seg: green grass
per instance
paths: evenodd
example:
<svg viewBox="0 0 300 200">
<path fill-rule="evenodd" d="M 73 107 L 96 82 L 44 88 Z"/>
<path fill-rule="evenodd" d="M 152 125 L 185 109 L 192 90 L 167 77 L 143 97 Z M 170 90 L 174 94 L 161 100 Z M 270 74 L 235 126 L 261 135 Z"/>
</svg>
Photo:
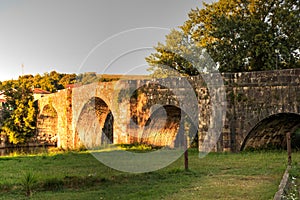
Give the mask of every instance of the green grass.
<svg viewBox="0 0 300 200">
<path fill-rule="evenodd" d="M 185 172 L 182 157 L 168 167 L 154 172 L 138 174 L 133 174 L 121 172 L 111 169 L 103 165 L 90 154 L 87 152 L 68 152 L 60 154 L 31 156 L 0 157 L 0 199 L 26 199 L 26 191 L 24 191 L 24 174 L 33 173 L 36 183 L 30 187 L 31 195 L 30 199 L 61 199 L 65 200 L 72 199 L 164 199 L 253 199 L 272 199 L 277 190 L 283 174 L 286 168 L 286 153 L 277 151 L 267 152 L 246 152 L 234 154 L 230 153 L 212 153 L 201 159 L 198 158 L 198 152 L 192 148 L 189 152 L 189 162 L 190 170 Z M 300 163 L 300 153 L 293 153 L 293 163 Z"/>
<path fill-rule="evenodd" d="M 293 162 L 289 171 L 289 177 L 287 187 L 285 188 L 284 195 L 285 198 L 283 199 L 290 200 L 299 200 L 300 198 L 300 163 L 296 161 L 294 162 Z"/>
</svg>

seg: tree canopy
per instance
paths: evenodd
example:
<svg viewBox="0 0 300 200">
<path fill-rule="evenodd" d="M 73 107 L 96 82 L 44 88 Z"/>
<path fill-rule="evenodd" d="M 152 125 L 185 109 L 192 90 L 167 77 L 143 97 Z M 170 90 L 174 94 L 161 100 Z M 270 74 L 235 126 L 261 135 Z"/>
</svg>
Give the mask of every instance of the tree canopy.
<svg viewBox="0 0 300 200">
<path fill-rule="evenodd" d="M 197 75 L 201 72 L 206 71 L 212 71 L 216 70 L 216 65 L 208 54 L 204 48 L 195 45 L 195 44 L 187 35 L 180 31 L 173 29 L 166 37 L 166 44 L 159 43 L 155 48 L 156 52 L 152 54 L 148 57 L 146 59 L 150 66 L 148 70 L 153 72 L 151 76 L 156 77 L 163 78 L 171 76 L 178 76 Z"/>
<path fill-rule="evenodd" d="M 35 76 L 31 75 L 28 75 L 20 76 L 18 80 L 12 80 L 0 82 L 0 91 L 4 89 L 1 88 L 6 85 L 8 82 L 12 82 L 16 84 L 22 80 L 28 82 L 32 88 L 40 88 L 47 91 L 51 92 L 55 92 L 62 89 L 65 89 L 66 85 L 70 84 L 74 84 L 76 81 L 76 74 L 69 74 L 59 73 L 55 71 L 53 71 L 49 73 L 44 73 L 43 75 L 37 74 Z"/>
<path fill-rule="evenodd" d="M 37 109 L 35 105 L 30 82 L 26 78 L 22 77 L 17 81 L 9 81 L 4 85 L 2 87 L 3 92 L 6 97 L 6 101 L 10 108 L 10 110 L 6 110 L 4 117 L 4 122 L 1 128 L 1 134 L 4 134 L 8 136 L 10 142 L 15 144 L 24 143 L 28 141 L 35 133 L 36 121 L 36 113 Z"/>
<path fill-rule="evenodd" d="M 187 46 L 194 46 L 205 49 L 210 56 L 218 65 L 219 71 L 224 72 L 257 71 L 300 67 L 300 53 L 299 49 L 300 39 L 300 0 L 281 0 L 277 1 L 269 0 L 220 0 L 211 4 L 204 3 L 204 9 L 197 8 L 190 11 L 188 15 L 188 20 L 176 31 L 172 30 L 170 34 L 166 36 L 166 44 L 159 43 L 155 48 L 157 51 L 145 59 L 151 67 L 149 69 L 154 75 L 162 71 L 161 64 L 165 65 L 177 71 L 182 74 L 195 75 L 195 71 L 191 65 L 182 62 L 182 54 L 173 49 L 179 49 L 183 53 L 182 45 Z M 169 53 L 171 48 L 172 53 Z"/>
</svg>

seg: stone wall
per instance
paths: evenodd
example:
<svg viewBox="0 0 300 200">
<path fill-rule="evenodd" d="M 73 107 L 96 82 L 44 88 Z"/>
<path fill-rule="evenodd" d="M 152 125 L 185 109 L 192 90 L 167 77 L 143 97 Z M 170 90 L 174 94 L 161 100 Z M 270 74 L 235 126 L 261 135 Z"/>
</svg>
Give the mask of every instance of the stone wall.
<svg viewBox="0 0 300 200">
<path fill-rule="evenodd" d="M 72 89 L 65 89 L 67 90 L 62 90 L 58 92 L 47 96 L 48 97 L 41 98 L 38 102 L 39 111 L 37 123 L 37 133 L 36 137 L 44 142 L 52 142 L 57 143 L 57 147 L 73 148 L 72 141 L 72 133 L 73 129 L 72 124 Z"/>
<path fill-rule="evenodd" d="M 89 132 L 93 124 L 100 127 L 93 137 L 103 137 L 102 131 L 111 129 L 110 133 L 106 132 L 105 135 L 113 134 L 111 141 L 115 143 L 124 143 L 141 142 L 152 143 L 156 145 L 174 145 L 180 128 L 182 113 L 185 113 L 190 121 L 190 129 L 194 130 L 193 126 L 198 128 L 199 150 L 228 151 L 240 151 L 248 139 L 254 141 L 253 135 L 260 135 L 262 122 L 267 118 L 282 113 L 300 115 L 300 69 L 287 70 L 244 73 L 226 73 L 221 76 L 217 74 L 204 74 L 195 77 L 146 80 L 121 80 L 116 82 L 100 83 L 95 83 L 76 88 L 61 91 L 39 100 L 39 123 L 48 126 L 46 121 L 56 121 L 56 116 L 51 119 L 45 119 L 47 112 L 42 113 L 45 106 L 52 105 L 57 113 L 57 144 L 65 148 L 76 148 L 82 145 L 79 132 Z M 102 106 L 95 105 L 88 109 L 93 111 L 87 113 L 87 105 L 93 98 L 98 98 Z M 293 127 L 282 128 L 283 131 L 274 133 L 282 136 L 289 129 L 296 129 L 297 122 Z M 46 130 L 38 125 L 38 134 Z M 271 138 L 274 131 L 270 129 L 267 133 Z M 166 126 L 157 126 L 166 121 Z M 83 116 L 89 116 L 87 121 Z M 148 132 L 152 128 L 153 133 Z M 284 119 L 280 124 L 284 124 Z"/>
<path fill-rule="evenodd" d="M 293 113 L 300 114 L 300 69 L 294 69 L 292 70 L 285 70 L 271 71 L 246 73 L 224 74 L 224 78 L 227 85 L 227 98 L 228 106 L 225 127 L 230 127 L 223 136 L 223 141 L 231 141 L 229 142 L 223 143 L 223 148 L 228 148 L 233 151 L 239 151 L 247 135 L 263 120 L 271 116 L 281 113 Z"/>
</svg>

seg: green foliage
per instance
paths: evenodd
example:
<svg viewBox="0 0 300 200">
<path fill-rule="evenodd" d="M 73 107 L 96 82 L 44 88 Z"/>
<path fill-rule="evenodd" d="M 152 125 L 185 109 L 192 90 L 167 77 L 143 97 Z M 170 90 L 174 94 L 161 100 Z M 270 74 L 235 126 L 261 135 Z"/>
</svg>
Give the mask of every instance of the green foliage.
<svg viewBox="0 0 300 200">
<path fill-rule="evenodd" d="M 34 101 L 33 94 L 30 84 L 26 79 L 20 78 L 17 82 L 11 81 L 6 84 L 2 88 L 6 97 L 7 103 L 11 109 L 11 111 L 5 117 L 3 126 L 1 127 L 2 133 L 6 134 L 9 138 L 9 141 L 15 144 L 24 143 L 28 141 L 35 133 L 36 123 L 37 106 Z"/>
<path fill-rule="evenodd" d="M 207 7 L 211 15 L 210 16 L 212 20 L 211 24 L 212 28 L 209 35 L 214 39 L 210 42 L 206 42 L 206 46 L 210 54 L 220 65 L 220 71 L 232 72 L 243 71 L 255 71 L 292 68 L 297 67 L 297 61 L 300 55 L 297 49 L 299 49 L 299 30 L 300 25 L 299 20 L 300 15 L 299 8 L 299 1 L 280 1 L 238 0 L 224 1 L 220 1 Z M 225 8 L 220 12 L 216 12 L 217 8 Z M 286 11 L 293 13 L 294 15 L 292 18 Z M 286 19 L 292 24 L 285 24 Z M 229 5 L 237 5 L 232 7 Z M 201 21 L 201 16 L 198 17 Z M 197 35 L 197 32 L 192 33 Z M 294 37 L 297 35 L 298 39 Z"/>
<path fill-rule="evenodd" d="M 47 91 L 51 92 L 55 92 L 62 89 L 65 89 L 68 84 L 74 84 L 76 81 L 76 74 L 62 74 L 55 71 L 53 71 L 49 73 L 45 73 L 41 76 L 40 74 L 34 75 L 36 76 L 30 75 L 20 76 L 18 80 L 14 80 L 6 81 L 0 83 L 0 90 L 4 90 L 2 88 L 9 84 L 18 85 L 18 82 L 23 81 L 25 81 L 32 88 L 40 88 Z"/>
<path fill-rule="evenodd" d="M 205 48 L 214 61 L 218 64 L 219 70 L 223 72 L 255 71 L 294 68 L 300 67 L 300 53 L 299 49 L 300 43 L 300 5 L 299 0 L 269 1 L 252 0 L 220 0 L 211 4 L 204 3 L 204 9 L 197 8 L 190 11 L 188 15 L 189 19 L 185 22 L 180 31 L 172 31 L 166 38 L 166 45 L 159 44 L 155 48 L 157 52 L 152 54 L 146 59 L 150 66 L 149 70 L 153 72 L 153 75 L 161 75 L 165 74 L 165 66 L 176 70 L 181 74 L 186 75 L 195 75 L 191 64 L 196 65 L 193 63 L 189 63 L 182 60 L 182 52 L 186 51 L 183 47 L 195 46 L 199 48 Z"/>
<path fill-rule="evenodd" d="M 70 84 L 74 84 L 76 81 L 76 74 L 62 74 L 55 72 L 57 71 L 53 71 L 49 73 L 44 73 L 44 75 L 42 76 L 38 74 L 35 76 L 33 78 L 34 87 L 36 88 L 40 88 L 47 91 L 51 92 L 55 92 L 58 90 L 65 89 L 66 85 Z"/>
<path fill-rule="evenodd" d="M 152 72 L 152 77 L 157 78 L 163 78 L 181 75 L 182 76 L 191 76 L 200 74 L 198 72 L 216 70 L 216 65 L 210 58 L 204 49 L 195 45 L 194 41 L 187 35 L 181 31 L 173 29 L 170 34 L 166 36 L 166 44 L 159 43 L 155 48 L 156 52 L 147 57 L 146 60 L 150 66 L 148 69 L 148 71 Z"/>
<path fill-rule="evenodd" d="M 300 192 L 299 194 L 300 186 L 300 167 L 299 163 L 295 162 L 295 164 L 294 162 L 289 170 L 289 176 L 287 184 L 285 188 L 284 187 L 284 192 L 282 198 L 282 199 L 287 200 L 292 200 L 299 199 L 300 197 Z"/>
</svg>

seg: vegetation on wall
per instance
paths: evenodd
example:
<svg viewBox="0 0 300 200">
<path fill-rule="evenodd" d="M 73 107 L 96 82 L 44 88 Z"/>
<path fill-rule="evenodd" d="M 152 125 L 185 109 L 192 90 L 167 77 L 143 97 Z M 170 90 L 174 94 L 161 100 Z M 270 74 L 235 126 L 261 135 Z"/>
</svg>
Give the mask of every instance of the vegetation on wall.
<svg viewBox="0 0 300 200">
<path fill-rule="evenodd" d="M 95 72 L 85 72 L 87 73 L 82 73 L 77 76 L 76 79 L 76 83 L 80 85 L 85 85 L 97 82 L 108 82 L 120 80 L 123 76 L 124 75 L 118 75 L 98 74 Z"/>
</svg>

